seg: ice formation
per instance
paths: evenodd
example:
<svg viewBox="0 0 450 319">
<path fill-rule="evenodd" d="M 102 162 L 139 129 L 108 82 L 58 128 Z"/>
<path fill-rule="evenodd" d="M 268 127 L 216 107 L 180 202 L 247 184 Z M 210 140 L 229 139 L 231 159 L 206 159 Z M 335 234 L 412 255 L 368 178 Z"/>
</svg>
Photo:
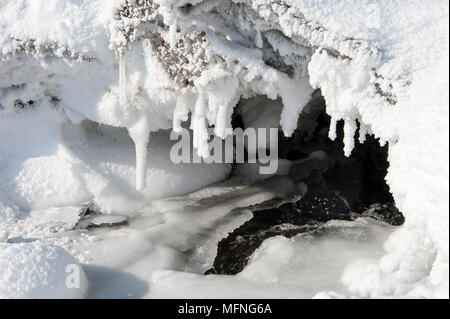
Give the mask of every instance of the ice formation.
<svg viewBox="0 0 450 319">
<path fill-rule="evenodd" d="M 226 165 L 175 168 L 167 159 L 167 148 L 155 132 L 172 128 L 178 132 L 189 119 L 193 135 L 193 143 L 200 156 L 209 156 L 207 127 L 214 126 L 216 136 L 225 138 L 229 132 L 233 109 L 241 98 L 264 97 L 284 103 L 279 124 L 285 135 L 290 136 L 297 127 L 298 117 L 314 90 L 319 87 L 327 103 L 327 112 L 332 118 L 329 135 L 334 140 L 337 120 L 345 120 L 345 155 L 352 153 L 355 132 L 359 131 L 359 141 L 363 142 L 366 134 L 372 134 L 388 145 L 390 166 L 387 181 L 400 209 L 406 216 L 406 222 L 386 243 L 388 254 L 369 265 L 356 264 L 343 279 L 357 294 L 374 296 L 400 294 L 435 296 L 448 295 L 448 62 L 448 3 L 439 0 L 429 1 L 390 2 L 265 0 L 98 0 L 82 1 L 60 0 L 0 0 L 0 190 L 1 216 L 15 205 L 24 210 L 73 205 L 92 201 L 105 212 L 130 212 L 155 198 L 185 193 L 224 178 L 230 170 Z M 135 157 L 130 160 L 129 137 L 134 143 Z M 358 280 L 362 276 L 373 276 L 370 282 Z"/>
</svg>

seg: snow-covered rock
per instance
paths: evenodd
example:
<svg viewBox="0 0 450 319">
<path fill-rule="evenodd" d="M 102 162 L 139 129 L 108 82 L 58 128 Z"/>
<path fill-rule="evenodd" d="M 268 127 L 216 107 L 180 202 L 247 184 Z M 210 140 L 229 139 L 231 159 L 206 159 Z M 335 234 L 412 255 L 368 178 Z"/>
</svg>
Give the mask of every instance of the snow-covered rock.
<svg viewBox="0 0 450 319">
<path fill-rule="evenodd" d="M 66 251 L 63 248 L 38 241 L 33 242 L 11 243 L 0 243 L 0 298 L 37 298 L 41 299 L 52 298 L 82 298 L 86 296 L 88 285 L 83 269 L 75 259 Z"/>
</svg>

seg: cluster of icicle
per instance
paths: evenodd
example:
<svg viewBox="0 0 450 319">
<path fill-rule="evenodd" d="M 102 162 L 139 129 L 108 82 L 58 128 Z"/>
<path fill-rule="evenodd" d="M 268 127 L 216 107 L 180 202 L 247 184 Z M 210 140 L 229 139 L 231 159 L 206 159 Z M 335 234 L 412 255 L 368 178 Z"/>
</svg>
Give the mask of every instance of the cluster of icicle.
<svg viewBox="0 0 450 319">
<path fill-rule="evenodd" d="M 271 98 L 282 97 L 283 108 L 280 118 L 280 126 L 286 136 L 291 136 L 297 128 L 299 115 L 309 101 L 314 88 L 320 88 L 327 102 L 327 111 L 332 117 L 329 136 L 333 141 L 336 137 L 336 121 L 344 119 L 344 154 L 350 156 L 354 146 L 354 136 L 357 131 L 359 121 L 359 141 L 363 143 L 367 133 L 372 135 L 372 127 L 365 126 L 364 123 L 373 122 L 373 118 L 367 121 L 367 117 L 373 117 L 373 107 L 380 107 L 371 100 L 365 105 L 364 100 L 373 98 L 373 94 L 369 94 L 369 83 L 373 82 L 367 69 L 366 61 L 341 61 L 328 55 L 325 51 L 317 49 L 309 63 L 307 74 L 299 72 L 292 78 L 280 72 L 271 72 L 270 76 L 264 74 L 264 69 L 258 69 L 263 89 L 257 92 L 250 90 L 248 80 L 243 78 L 219 65 L 209 65 L 194 83 L 194 87 L 181 89 L 177 93 L 176 104 L 173 114 L 173 130 L 178 133 L 182 131 L 182 123 L 190 117 L 193 134 L 193 145 L 200 157 L 205 158 L 210 157 L 209 135 L 208 128 L 214 124 L 214 134 L 222 139 L 231 133 L 231 118 L 234 107 L 242 96 L 250 96 L 255 93 L 265 94 Z M 129 134 L 135 144 L 136 158 L 136 190 L 143 190 L 146 186 L 147 145 L 149 141 L 150 129 L 149 120 L 145 111 L 136 124 L 128 128 Z M 127 49 L 123 48 L 118 53 L 120 69 L 119 94 L 120 105 L 124 108 L 132 108 L 127 88 Z M 175 45 L 177 34 L 177 19 L 172 19 L 168 33 L 170 46 Z M 259 49 L 262 45 L 261 34 L 258 32 L 255 43 Z"/>
<path fill-rule="evenodd" d="M 209 134 L 208 129 L 212 123 L 215 127 L 214 133 L 219 137 L 224 138 L 230 133 L 232 110 L 237 103 L 240 95 L 238 94 L 239 80 L 228 73 L 215 70 L 212 72 L 206 72 L 196 83 L 195 93 L 192 89 L 184 89 L 179 92 L 177 98 L 177 102 L 173 116 L 173 130 L 179 133 L 182 129 L 182 122 L 188 121 L 189 113 L 191 113 L 191 128 L 193 132 L 193 145 L 200 157 L 205 158 L 210 156 Z M 136 189 L 141 192 L 146 186 L 146 172 L 148 145 L 150 133 L 150 127 L 148 118 L 145 109 L 136 124 L 127 128 L 130 136 L 135 144 L 136 160 Z M 128 66 L 127 51 L 123 50 L 119 53 L 119 103 L 123 109 L 133 108 L 129 95 L 128 84 Z"/>
</svg>

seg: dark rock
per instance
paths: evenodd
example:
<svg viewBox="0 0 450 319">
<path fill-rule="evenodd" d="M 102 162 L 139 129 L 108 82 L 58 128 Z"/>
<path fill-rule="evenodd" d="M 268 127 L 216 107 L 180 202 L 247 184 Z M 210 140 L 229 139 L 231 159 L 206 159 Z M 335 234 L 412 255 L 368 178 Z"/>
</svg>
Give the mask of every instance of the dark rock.
<svg viewBox="0 0 450 319">
<path fill-rule="evenodd" d="M 395 226 L 399 226 L 403 224 L 405 220 L 404 216 L 397 208 L 394 203 L 390 203 L 382 204 L 375 203 L 370 206 L 367 210 L 362 213 L 362 217 L 370 217 L 375 219 Z"/>
<path fill-rule="evenodd" d="M 317 151 L 312 153 L 305 159 L 294 162 L 290 168 L 289 175 L 294 182 L 307 182 L 315 178 L 320 175 L 330 167 L 330 163 L 325 152 Z"/>
<path fill-rule="evenodd" d="M 351 220 L 351 211 L 349 206 L 345 199 L 338 195 L 336 192 L 328 191 L 329 192 L 308 193 L 293 205 L 301 215 L 304 222 L 305 218 L 307 221 L 312 220 L 319 222 L 326 222 L 333 219 L 342 220 Z"/>
<path fill-rule="evenodd" d="M 299 150 L 295 150 L 295 149 L 293 150 L 289 150 L 287 151 L 285 156 L 287 160 L 294 161 L 301 160 L 299 159 L 304 159 L 308 157 L 308 154 Z"/>
<path fill-rule="evenodd" d="M 28 100 L 30 101 L 25 102 L 19 99 L 18 99 L 14 101 L 14 107 L 21 109 L 22 109 L 28 106 L 32 106 L 34 105 L 34 101 L 32 100 Z"/>
<path fill-rule="evenodd" d="M 263 241 L 271 237 L 281 235 L 289 238 L 298 234 L 315 230 L 318 226 L 327 221 L 334 219 L 341 219 L 350 220 L 351 216 L 349 206 L 339 195 L 334 192 L 310 193 L 297 201 L 287 202 L 273 200 L 268 204 L 262 205 L 263 209 L 257 209 L 253 211 L 253 218 L 229 234 L 229 236 L 219 242 L 216 257 L 212 268 L 207 271 L 206 274 L 225 274 L 232 275 L 238 273 L 244 269 L 248 262 L 249 258 L 257 248 L 261 245 Z"/>
<path fill-rule="evenodd" d="M 90 229 L 106 227 L 117 227 L 126 226 L 130 223 L 129 217 L 120 215 L 108 215 L 96 212 L 91 208 L 87 208 L 84 214 L 80 218 L 75 227 L 77 229 Z"/>
<path fill-rule="evenodd" d="M 128 220 L 124 218 L 123 219 L 111 221 L 112 222 L 105 222 L 94 220 L 96 221 L 90 221 L 87 223 L 81 225 L 80 228 L 89 229 L 100 228 L 107 227 L 105 228 L 117 227 L 126 226 L 129 224 L 129 220 Z"/>
</svg>

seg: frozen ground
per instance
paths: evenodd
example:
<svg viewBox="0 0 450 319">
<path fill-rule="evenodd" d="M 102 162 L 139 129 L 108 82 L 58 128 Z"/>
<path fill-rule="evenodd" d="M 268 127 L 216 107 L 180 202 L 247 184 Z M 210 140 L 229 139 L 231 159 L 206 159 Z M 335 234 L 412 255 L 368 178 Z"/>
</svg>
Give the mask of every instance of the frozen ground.
<svg viewBox="0 0 450 319">
<path fill-rule="evenodd" d="M 279 298 L 343 297 L 352 295 L 343 282 L 344 276 L 353 275 L 346 270 L 357 260 L 374 261 L 384 254 L 382 244 L 395 227 L 368 219 L 358 219 L 354 221 L 332 221 L 325 224 L 313 234 L 301 234 L 291 239 L 275 237 L 268 240 L 254 253 L 247 268 L 236 276 L 202 275 L 213 263 L 218 241 L 230 231 L 250 218 L 252 213 L 243 207 L 286 194 L 291 190 L 284 177 L 275 177 L 267 181 L 244 185 L 236 179 L 211 186 L 189 195 L 154 201 L 133 218 L 128 226 L 112 228 L 108 227 L 89 230 L 73 230 L 54 233 L 52 226 L 38 227 L 32 217 L 21 221 L 23 237 L 39 237 L 46 243 L 63 247 L 82 263 L 89 287 L 88 298 L 222 298 L 242 297 Z M 19 241 L 11 233 L 10 242 Z M 64 225 L 71 226 L 69 221 L 63 221 Z M 35 293 L 34 297 L 46 297 Z M 20 244 L 7 244 L 13 247 Z"/>
</svg>

